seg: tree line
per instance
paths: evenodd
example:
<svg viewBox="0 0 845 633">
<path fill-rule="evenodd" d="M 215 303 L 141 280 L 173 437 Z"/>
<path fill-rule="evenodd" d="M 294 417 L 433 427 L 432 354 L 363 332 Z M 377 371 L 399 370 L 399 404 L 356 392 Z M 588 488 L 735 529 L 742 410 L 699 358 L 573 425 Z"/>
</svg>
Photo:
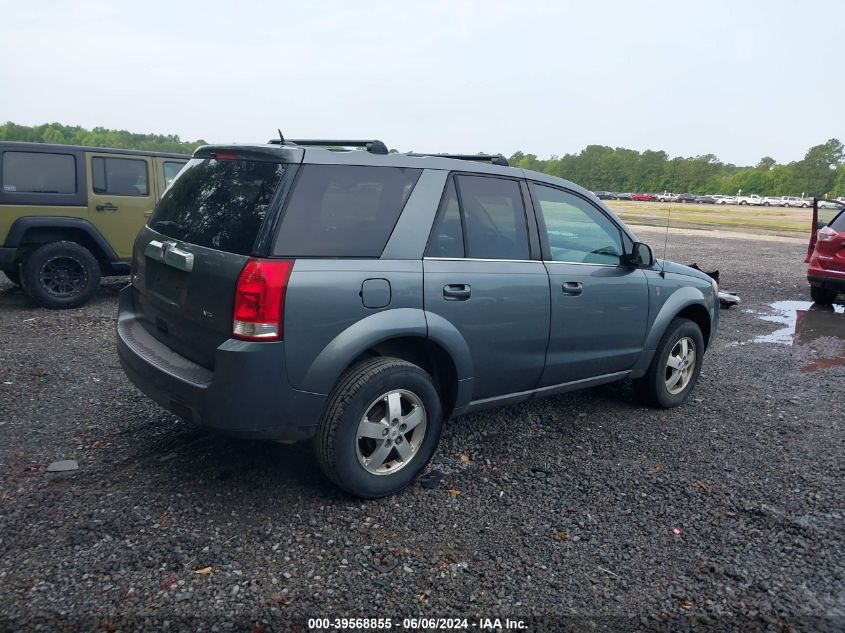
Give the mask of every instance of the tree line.
<svg viewBox="0 0 845 633">
<path fill-rule="evenodd" d="M 0 125 L 0 140 L 48 143 L 156 151 L 191 154 L 200 145 L 206 144 L 204 140 L 190 141 L 182 141 L 178 135 L 145 134 L 133 133 L 123 130 L 114 130 L 98 127 L 89 130 L 79 126 L 69 126 L 56 123 L 50 123 L 34 126 L 23 126 L 10 122 Z"/>
<path fill-rule="evenodd" d="M 640 151 L 591 144 L 580 152 L 540 159 L 535 155 L 518 151 L 509 158 L 510 165 L 543 172 L 571 180 L 589 189 L 625 192 L 674 192 L 735 194 L 741 189 L 743 193 L 765 195 L 845 196 L 845 149 L 839 139 L 830 139 L 825 143 L 811 147 L 801 160 L 779 165 L 772 157 L 763 157 L 756 166 L 740 166 L 720 161 L 715 154 L 670 158 L 666 152 L 653 150 Z M 89 130 L 81 127 L 50 123 L 34 126 L 24 126 L 9 122 L 0 126 L 0 140 L 37 142 L 189 153 L 206 141 L 182 141 L 178 135 L 141 134 L 98 127 Z"/>
<path fill-rule="evenodd" d="M 735 195 L 740 189 L 744 194 L 811 196 L 845 196 L 845 153 L 842 142 L 835 138 L 810 148 L 802 160 L 779 165 L 772 157 L 763 157 L 756 166 L 739 166 L 721 161 L 713 154 L 670 158 L 666 152 L 650 150 L 640 151 L 591 144 L 578 153 L 553 156 L 546 160 L 538 159 L 536 155 L 518 151 L 509 158 L 510 165 L 543 172 L 570 180 L 594 191 L 601 190 L 620 192 L 656 192 L 669 191 L 680 193 Z"/>
</svg>

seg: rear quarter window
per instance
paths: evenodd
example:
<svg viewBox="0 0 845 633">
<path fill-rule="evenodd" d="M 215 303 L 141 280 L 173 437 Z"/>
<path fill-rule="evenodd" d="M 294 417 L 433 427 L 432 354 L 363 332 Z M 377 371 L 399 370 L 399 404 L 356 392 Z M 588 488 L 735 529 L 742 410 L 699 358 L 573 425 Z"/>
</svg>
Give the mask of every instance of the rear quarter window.
<svg viewBox="0 0 845 633">
<path fill-rule="evenodd" d="M 2 192 L 8 193 L 72 194 L 77 192 L 77 174 L 75 157 L 69 154 L 38 152 L 21 152 L 7 151 L 2 154 Z"/>
<path fill-rule="evenodd" d="M 305 165 L 301 170 L 284 210 L 274 249 L 276 255 L 294 257 L 379 257 L 421 173 L 421 169 L 338 165 Z"/>
</svg>

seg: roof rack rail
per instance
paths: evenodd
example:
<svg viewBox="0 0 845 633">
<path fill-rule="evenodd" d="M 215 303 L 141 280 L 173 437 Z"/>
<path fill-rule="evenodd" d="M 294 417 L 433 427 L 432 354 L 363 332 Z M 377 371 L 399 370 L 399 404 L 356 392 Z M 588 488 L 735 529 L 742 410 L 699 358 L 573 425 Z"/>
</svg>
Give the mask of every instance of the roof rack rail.
<svg viewBox="0 0 845 633">
<path fill-rule="evenodd" d="M 433 157 L 482 162 L 489 162 L 494 165 L 505 166 L 509 166 L 507 159 L 501 154 L 494 155 L 484 154 L 458 154 L 436 153 L 420 153 L 412 152 L 407 154 L 410 156 Z"/>
<path fill-rule="evenodd" d="M 334 147 L 358 147 L 365 148 L 369 153 L 378 154 L 388 154 L 388 150 L 385 144 L 379 140 L 335 140 L 313 139 L 287 139 L 283 140 L 280 138 L 267 141 L 271 144 L 293 144 L 301 146 Z"/>
</svg>

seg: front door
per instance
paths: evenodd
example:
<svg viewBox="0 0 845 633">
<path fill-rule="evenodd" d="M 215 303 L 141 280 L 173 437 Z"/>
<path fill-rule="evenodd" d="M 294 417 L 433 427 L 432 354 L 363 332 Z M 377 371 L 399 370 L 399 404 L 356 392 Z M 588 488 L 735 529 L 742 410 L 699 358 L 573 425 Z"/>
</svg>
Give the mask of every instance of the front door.
<svg viewBox="0 0 845 633">
<path fill-rule="evenodd" d="M 155 190 L 152 177 L 152 160 L 148 157 L 93 152 L 85 154 L 88 185 L 88 218 L 105 238 L 121 260 L 130 260 L 134 238 L 144 225 L 149 213 L 155 205 Z"/>
<path fill-rule="evenodd" d="M 521 186 L 517 180 L 473 175 L 458 175 L 450 178 L 431 236 L 424 261 L 424 299 L 426 311 L 443 317 L 459 331 L 470 348 L 474 368 L 473 401 L 533 389 L 541 376 L 549 332 L 549 294 L 548 275 L 542 262 L 531 259 L 528 228 Z"/>
<path fill-rule="evenodd" d="M 622 265 L 623 241 L 619 227 L 595 205 L 574 193 L 537 183 L 531 183 L 537 214 L 544 260 L 549 274 L 551 294 L 551 330 L 545 370 L 539 386 L 549 386 L 631 370 L 643 349 L 648 319 L 648 287 L 646 277 L 642 270 Z"/>
</svg>

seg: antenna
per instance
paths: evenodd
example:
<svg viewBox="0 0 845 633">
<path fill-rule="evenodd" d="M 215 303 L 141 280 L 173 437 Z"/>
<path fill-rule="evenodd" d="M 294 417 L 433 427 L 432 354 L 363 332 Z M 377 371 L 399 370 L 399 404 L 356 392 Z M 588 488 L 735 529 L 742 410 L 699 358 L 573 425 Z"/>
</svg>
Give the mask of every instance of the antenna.
<svg viewBox="0 0 845 633">
<path fill-rule="evenodd" d="M 283 135 L 281 129 L 277 129 L 279 136 L 280 140 L 280 144 L 283 145 L 285 144 L 285 140 Z"/>
<path fill-rule="evenodd" d="M 672 201 L 670 197 L 669 208 L 667 214 L 667 221 L 664 245 L 664 250 L 663 257 L 661 261 L 661 269 L 660 273 L 661 277 L 665 278 L 665 265 L 668 242 L 669 229 L 672 205 Z M 672 162 L 673 166 L 670 188 L 674 189 L 675 176 L 678 157 L 675 157 Z"/>
</svg>

